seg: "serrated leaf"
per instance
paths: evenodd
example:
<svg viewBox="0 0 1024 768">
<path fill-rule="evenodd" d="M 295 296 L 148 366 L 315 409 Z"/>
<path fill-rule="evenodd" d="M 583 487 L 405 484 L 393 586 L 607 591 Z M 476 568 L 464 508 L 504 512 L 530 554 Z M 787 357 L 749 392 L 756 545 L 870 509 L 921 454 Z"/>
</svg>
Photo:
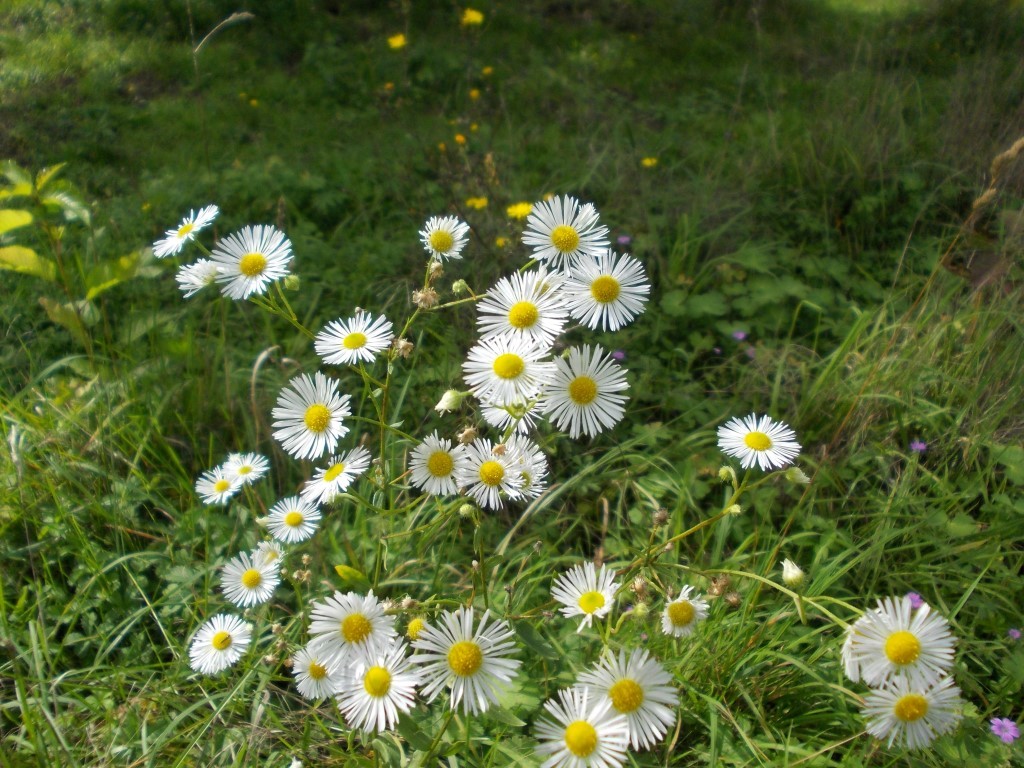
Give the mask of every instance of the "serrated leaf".
<svg viewBox="0 0 1024 768">
<path fill-rule="evenodd" d="M 33 217 L 31 213 L 25 210 L 13 209 L 0 209 L 0 236 L 11 230 L 28 225 L 33 221 Z"/>
<path fill-rule="evenodd" d="M 40 256 L 33 250 L 24 246 L 14 245 L 12 246 L 0 247 L 0 269 L 5 269 L 42 278 L 50 282 L 54 282 L 56 278 L 56 266 L 51 260 Z"/>
</svg>

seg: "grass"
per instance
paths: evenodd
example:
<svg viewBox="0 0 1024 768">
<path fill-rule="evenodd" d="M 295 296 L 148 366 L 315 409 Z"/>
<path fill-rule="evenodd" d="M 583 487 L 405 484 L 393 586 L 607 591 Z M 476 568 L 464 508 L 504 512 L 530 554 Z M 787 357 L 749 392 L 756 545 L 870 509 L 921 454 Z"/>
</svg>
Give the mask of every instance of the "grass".
<svg viewBox="0 0 1024 768">
<path fill-rule="evenodd" d="M 1021 291 L 1015 215 L 1024 196 L 1016 157 L 986 176 L 992 158 L 1012 145 L 1021 116 L 1020 7 L 994 3 L 534 3 L 484 6 L 485 26 L 461 30 L 456 8 L 268 2 L 255 19 L 222 28 L 193 60 L 186 4 L 106 0 L 91 7 L 25 0 L 0 9 L 0 155 L 33 172 L 64 161 L 62 190 L 88 202 L 88 217 L 64 222 L 66 208 L 14 198 L 4 206 L 31 208 L 37 221 L 7 236 L 62 264 L 59 281 L 5 272 L 0 528 L 0 765 L 355 765 L 535 765 L 533 727 L 546 701 L 596 659 L 604 646 L 650 649 L 681 687 L 678 724 L 655 751 L 630 757 L 633 765 L 1016 765 L 1022 754 L 987 733 L 990 717 L 1019 719 L 1024 648 L 1006 635 L 1021 623 Z M 480 292 L 523 261 L 505 206 L 553 191 L 595 201 L 614 238 L 627 236 L 655 286 L 647 313 L 625 330 L 593 341 L 625 351 L 632 396 L 626 423 L 588 443 L 542 431 L 554 488 L 539 500 L 495 513 L 424 502 L 402 484 L 364 479 L 304 549 L 309 566 L 294 558 L 273 606 L 253 613 L 261 648 L 226 676 L 200 677 L 187 668 L 188 640 L 201 623 L 223 608 L 217 569 L 260 538 L 253 520 L 308 475 L 270 439 L 269 412 L 286 381 L 317 364 L 305 336 L 279 317 L 204 296 L 182 303 L 169 266 L 142 258 L 118 272 L 112 260 L 149 244 L 191 207 L 218 202 L 220 237 L 248 222 L 277 222 L 294 242 L 300 286 L 286 295 L 310 329 L 362 306 L 402 322 L 423 268 L 416 232 L 428 216 L 448 211 L 473 224 L 470 260 L 444 268 L 442 301 L 460 276 Z M 306 639 L 304 610 L 333 589 L 369 589 L 427 612 L 469 601 L 513 620 L 525 670 L 495 713 L 446 722 L 442 705 L 419 705 L 393 735 L 356 739 L 332 705 L 302 702 L 283 660 Z M 859 687 L 842 676 L 842 626 L 883 596 L 915 591 L 950 621 L 959 642 L 954 674 L 965 699 L 962 727 L 927 750 L 908 753 L 863 736 Z M 474 334 L 474 311 L 468 306 L 418 316 L 410 337 L 417 347 L 387 387 L 392 422 L 411 435 L 457 431 L 475 419 L 471 408 L 442 421 L 431 410 L 442 391 L 460 382 L 462 358 Z M 798 431 L 807 487 L 776 478 L 741 496 L 742 514 L 715 517 L 731 501 L 713 431 L 728 417 L 758 410 L 785 420 Z M 551 574 L 598 556 L 623 572 L 625 613 L 618 631 L 582 632 L 551 613 Z M 259 450 L 271 458 L 273 479 L 224 511 L 200 505 L 194 479 L 233 450 Z M 667 639 L 657 626 L 664 592 L 688 584 L 713 593 L 710 618 L 692 638 Z M 373 385 L 341 371 L 386 477 L 400 475 L 410 443 L 376 437 Z M 237 8 L 212 1 L 190 4 L 196 42 Z M 940 267 L 942 258 L 970 277 L 982 262 L 1008 265 L 983 289 Z M 783 557 L 808 571 L 800 607 L 780 576 Z M 113 281 L 70 315 L 53 315 L 105 281 Z M 400 31 L 410 44 L 392 52 L 385 38 Z M 994 178 L 996 196 L 971 208 Z M 464 201 L 487 196 L 479 212 Z"/>
</svg>

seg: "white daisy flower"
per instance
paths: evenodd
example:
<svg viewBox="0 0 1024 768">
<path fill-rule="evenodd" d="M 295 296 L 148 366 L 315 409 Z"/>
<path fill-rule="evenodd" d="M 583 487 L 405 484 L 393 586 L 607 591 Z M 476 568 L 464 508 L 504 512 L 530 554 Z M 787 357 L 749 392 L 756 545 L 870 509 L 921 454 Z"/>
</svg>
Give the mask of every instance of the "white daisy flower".
<svg viewBox="0 0 1024 768">
<path fill-rule="evenodd" d="M 709 606 L 705 599 L 693 595 L 694 590 L 693 586 L 684 586 L 678 596 L 673 600 L 667 603 L 662 616 L 662 629 L 664 634 L 680 637 L 689 635 L 693 632 L 697 624 L 705 619 L 708 614 Z"/>
<path fill-rule="evenodd" d="M 216 263 L 208 259 L 200 258 L 195 263 L 179 267 L 176 279 L 179 289 L 184 293 L 183 298 L 189 298 L 208 286 L 215 284 L 219 271 Z"/>
<path fill-rule="evenodd" d="M 568 618 L 579 615 L 584 617 L 577 630 L 577 634 L 590 625 L 595 618 L 602 618 L 609 613 L 615 600 L 615 595 L 621 585 L 614 581 L 615 576 L 614 571 L 602 565 L 599 571 L 592 562 L 586 562 L 573 568 L 557 577 L 552 587 L 552 597 L 564 605 L 560 610 L 563 615 Z"/>
<path fill-rule="evenodd" d="M 220 672 L 236 663 L 246 650 L 251 640 L 252 626 L 235 616 L 228 614 L 218 614 L 204 624 L 195 635 L 189 648 L 190 665 L 194 670 L 206 675 L 212 675 Z"/>
<path fill-rule="evenodd" d="M 534 272 L 515 273 L 498 281 L 477 306 L 478 313 L 477 326 L 482 338 L 491 338 L 507 334 L 524 338 L 540 347 L 550 349 L 555 339 L 562 331 L 568 319 L 568 313 L 560 293 L 555 286 L 561 280 L 542 269 Z"/>
<path fill-rule="evenodd" d="M 606 653 L 594 668 L 580 676 L 577 687 L 590 687 L 596 696 L 605 696 L 610 700 L 613 710 L 625 716 L 627 720 L 630 744 L 633 749 L 652 749 L 676 721 L 674 708 L 678 706 L 679 697 L 670 674 L 645 649 L 635 649 L 627 659 L 625 650 L 620 650 L 617 657 L 611 652 Z"/>
<path fill-rule="evenodd" d="M 532 257 L 545 263 L 555 270 L 562 270 L 576 257 L 596 259 L 609 247 L 608 228 L 599 224 L 599 216 L 594 206 L 589 203 L 582 205 L 573 197 L 563 196 L 536 203 L 529 214 L 523 236 L 523 244 L 534 247 Z"/>
<path fill-rule="evenodd" d="M 742 468 L 747 469 L 756 465 L 763 471 L 782 468 L 792 463 L 799 454 L 801 447 L 796 441 L 794 431 L 784 423 L 772 421 L 771 417 L 752 414 L 742 419 L 734 418 L 718 429 L 718 447 L 725 455 L 740 459 Z"/>
<path fill-rule="evenodd" d="M 267 458 L 255 453 L 232 453 L 228 457 L 223 466 L 226 478 L 244 484 L 252 483 L 263 477 L 269 469 L 269 462 Z"/>
<path fill-rule="evenodd" d="M 243 608 L 265 603 L 270 600 L 280 581 L 280 571 L 277 563 L 263 561 L 259 562 L 250 553 L 240 553 L 222 568 L 221 587 L 227 599 L 234 604 Z"/>
<path fill-rule="evenodd" d="M 408 713 L 414 704 L 416 690 L 421 681 L 419 672 L 413 668 L 410 661 L 406 656 L 406 643 L 399 641 L 371 656 L 360 660 L 348 670 L 337 693 L 338 706 L 350 727 L 367 732 L 377 732 L 394 729 L 400 713 Z"/>
<path fill-rule="evenodd" d="M 324 602 L 312 602 L 310 632 L 314 637 L 309 647 L 340 661 L 343 666 L 354 662 L 358 657 L 376 653 L 390 644 L 397 635 L 394 625 L 394 618 L 385 614 L 383 607 L 371 590 L 365 597 L 351 591 L 346 594 L 337 591 Z"/>
<path fill-rule="evenodd" d="M 432 496 L 444 496 L 458 494 L 457 471 L 466 464 L 466 448 L 458 444 L 453 445 L 451 440 L 440 438 L 436 430 L 412 451 L 409 460 L 409 465 L 411 484 Z"/>
<path fill-rule="evenodd" d="M 222 293 L 232 299 L 246 299 L 253 294 L 263 294 L 270 282 L 285 277 L 288 273 L 288 264 L 292 258 L 291 244 L 283 232 L 271 225 L 244 226 L 239 232 L 227 236 L 216 245 L 211 257 L 220 270 L 217 281 L 222 284 Z"/>
<path fill-rule="evenodd" d="M 495 405 L 501 405 L 528 400 L 535 397 L 549 379 L 552 371 L 552 364 L 541 360 L 549 354 L 549 350 L 527 339 L 508 335 L 482 340 L 468 351 L 466 360 L 463 364 L 464 377 L 470 389 L 479 400 Z"/>
<path fill-rule="evenodd" d="M 862 713 L 867 720 L 867 732 L 891 746 L 917 749 L 928 746 L 937 737 L 954 729 L 961 717 L 959 690 L 950 677 L 945 677 L 931 687 L 917 687 L 900 677 L 890 687 L 873 690 L 866 696 Z"/>
<path fill-rule="evenodd" d="M 193 209 L 184 218 L 178 228 L 167 230 L 163 239 L 156 241 L 153 245 L 153 254 L 158 259 L 179 253 L 186 243 L 194 239 L 198 232 L 212 223 L 219 213 L 217 205 L 209 205 L 200 209 L 197 214 Z"/>
<path fill-rule="evenodd" d="M 353 481 L 367 470 L 371 462 L 371 455 L 368 449 L 362 446 L 357 447 L 343 454 L 330 457 L 326 467 L 316 469 L 313 478 L 305 484 L 301 494 L 303 499 L 308 502 L 329 503 L 350 487 Z"/>
<path fill-rule="evenodd" d="M 307 645 L 292 655 L 292 671 L 296 679 L 296 685 L 300 694 L 305 698 L 312 701 L 320 700 L 333 696 L 338 690 L 342 677 L 342 668 L 331 659 Z"/>
<path fill-rule="evenodd" d="M 468 225 L 452 215 L 445 217 L 432 217 L 426 222 L 424 230 L 419 232 L 423 245 L 433 260 L 441 262 L 446 259 L 456 260 L 462 258 L 461 252 L 466 244 L 469 231 Z"/>
<path fill-rule="evenodd" d="M 206 505 L 226 503 L 241 487 L 241 483 L 229 478 L 223 467 L 217 467 L 202 474 L 196 484 L 196 491 Z"/>
<path fill-rule="evenodd" d="M 541 719 L 536 726 L 537 752 L 544 759 L 541 768 L 619 768 L 625 764 L 629 742 L 628 722 L 625 716 L 614 710 L 609 699 L 585 688 L 559 690 L 558 698 L 547 701 L 544 706 L 547 713 L 553 720 Z"/>
<path fill-rule="evenodd" d="M 625 414 L 624 404 L 629 397 L 619 393 L 629 389 L 625 373 L 611 355 L 606 355 L 601 345 L 595 345 L 592 353 L 589 345 L 584 345 L 582 349 L 574 347 L 569 350 L 568 358 L 554 359 L 554 372 L 543 394 L 544 410 L 551 422 L 560 430 L 567 431 L 572 439 L 582 435 L 593 437 L 620 422 Z"/>
<path fill-rule="evenodd" d="M 349 395 L 340 395 L 337 390 L 337 383 L 318 371 L 313 377 L 303 374 L 293 379 L 279 395 L 276 407 L 272 411 L 274 435 L 286 452 L 299 459 L 316 459 L 326 451 L 333 451 L 339 439 L 348 433 L 349 429 L 343 423 L 343 419 L 351 414 Z"/>
<path fill-rule="evenodd" d="M 501 405 L 495 405 L 485 402 L 481 404 L 481 414 L 486 422 L 495 429 L 503 433 L 510 427 L 514 427 L 514 431 L 521 434 L 526 434 L 533 430 L 544 413 L 544 404 L 542 399 L 522 400 L 518 399 L 512 402 Z"/>
<path fill-rule="evenodd" d="M 513 471 L 519 471 L 521 479 L 519 490 L 523 497 L 530 499 L 538 498 L 549 485 L 545 479 L 549 469 L 547 457 L 536 443 L 522 435 L 514 434 L 505 443 L 506 454 L 509 458 Z"/>
<path fill-rule="evenodd" d="M 263 541 L 258 544 L 256 549 L 250 552 L 254 564 L 258 567 L 268 564 L 274 564 L 279 567 L 283 561 L 284 551 L 280 543 L 273 541 Z"/>
<path fill-rule="evenodd" d="M 854 683 L 862 679 L 868 686 L 886 686 L 904 677 L 914 689 L 925 688 L 935 683 L 947 673 L 953 664 L 955 639 L 945 618 L 932 612 L 926 603 L 914 611 L 910 597 L 880 599 L 877 608 L 867 613 L 847 629 L 847 640 L 843 648 L 843 661 L 848 676 Z"/>
<path fill-rule="evenodd" d="M 309 539 L 318 528 L 322 515 L 315 503 L 292 496 L 279 501 L 271 508 L 267 517 L 267 528 L 274 538 L 286 544 L 296 543 Z"/>
<path fill-rule="evenodd" d="M 316 353 L 328 364 L 349 365 L 361 361 L 369 363 L 373 361 L 376 354 L 388 348 L 395 336 L 392 323 L 383 315 L 375 319 L 370 312 L 361 311 L 351 318 L 332 321 L 316 336 L 314 344 Z"/>
<path fill-rule="evenodd" d="M 454 612 L 444 611 L 437 623 L 423 627 L 413 646 L 417 653 L 410 659 L 414 663 L 422 664 L 425 687 L 422 692 L 427 701 L 433 700 L 443 687 L 451 690 L 450 705 L 454 710 L 461 704 L 464 714 L 481 714 L 497 701 L 499 694 L 513 678 L 521 662 L 507 657 L 515 650 L 514 633 L 508 622 L 497 620 L 488 626 L 489 610 L 481 616 L 479 626 L 474 630 L 474 608 L 461 607 Z"/>
<path fill-rule="evenodd" d="M 616 331 L 630 323 L 637 316 L 643 312 L 650 288 L 644 269 L 640 262 L 627 255 L 620 256 L 608 249 L 597 259 L 584 258 L 575 260 L 570 267 L 569 274 L 562 287 L 570 315 L 592 329 Z"/>
<path fill-rule="evenodd" d="M 521 498 L 522 475 L 512 464 L 511 457 L 505 452 L 495 453 L 491 442 L 486 439 L 479 439 L 466 446 L 465 461 L 456 467 L 456 478 L 458 485 L 482 507 L 492 509 L 500 509 L 502 505 L 501 492 L 513 500 Z"/>
</svg>

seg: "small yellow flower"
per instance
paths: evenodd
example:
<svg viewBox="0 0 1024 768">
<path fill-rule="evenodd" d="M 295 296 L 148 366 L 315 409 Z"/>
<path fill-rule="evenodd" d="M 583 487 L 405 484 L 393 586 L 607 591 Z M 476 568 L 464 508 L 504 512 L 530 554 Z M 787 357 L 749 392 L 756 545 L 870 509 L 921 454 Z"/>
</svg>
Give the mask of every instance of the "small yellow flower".
<svg viewBox="0 0 1024 768">
<path fill-rule="evenodd" d="M 473 122 L 470 126 L 470 131 L 473 132 L 477 132 L 479 128 L 478 124 Z"/>
<path fill-rule="evenodd" d="M 446 145 L 443 141 L 438 144 L 438 150 L 441 152 L 446 152 Z"/>
<path fill-rule="evenodd" d="M 384 90 L 387 91 L 392 91 L 394 88 L 394 83 L 392 82 L 386 82 L 384 85 Z"/>
<path fill-rule="evenodd" d="M 259 100 L 255 98 L 253 98 L 249 100 L 249 105 L 254 108 L 259 106 Z"/>
<path fill-rule="evenodd" d="M 494 71 L 492 66 L 486 66 L 481 69 L 481 74 L 486 77 L 490 76 Z"/>
<path fill-rule="evenodd" d="M 143 211 L 147 211 L 151 210 L 152 206 L 150 202 L 146 201 L 142 203 L 141 208 Z"/>
<path fill-rule="evenodd" d="M 641 165 L 645 168 L 652 168 L 658 165 L 658 158 L 654 157 L 644 157 L 641 161 Z"/>
<path fill-rule="evenodd" d="M 399 33 L 399 34 L 394 35 L 387 38 L 387 43 L 392 50 L 397 50 L 402 48 L 408 43 L 404 34 Z"/>
<path fill-rule="evenodd" d="M 474 88 L 469 91 L 469 96 L 471 100 L 476 100 L 480 98 L 481 93 L 480 89 Z"/>
<path fill-rule="evenodd" d="M 467 140 L 463 134 L 455 134 L 454 140 L 457 144 L 462 145 L 466 144 Z"/>
<path fill-rule="evenodd" d="M 530 213 L 532 209 L 532 204 L 528 202 L 519 202 L 507 207 L 507 214 L 511 219 L 518 220 L 525 219 Z"/>
<path fill-rule="evenodd" d="M 508 239 L 504 237 L 497 237 L 495 241 L 496 247 L 500 248 L 504 248 L 508 243 Z"/>
<path fill-rule="evenodd" d="M 465 203 L 468 207 L 478 210 L 488 207 L 488 199 L 485 197 L 472 197 L 466 199 Z"/>
<path fill-rule="evenodd" d="M 463 13 L 461 20 L 461 24 L 464 26 L 478 26 L 483 23 L 484 17 L 483 13 L 474 9 L 466 8 Z"/>
</svg>

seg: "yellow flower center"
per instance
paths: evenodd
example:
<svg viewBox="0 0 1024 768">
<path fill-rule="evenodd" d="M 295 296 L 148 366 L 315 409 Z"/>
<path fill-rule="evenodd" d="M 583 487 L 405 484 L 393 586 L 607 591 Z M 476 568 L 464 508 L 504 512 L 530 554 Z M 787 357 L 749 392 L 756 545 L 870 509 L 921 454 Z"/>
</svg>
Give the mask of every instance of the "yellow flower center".
<svg viewBox="0 0 1024 768">
<path fill-rule="evenodd" d="M 392 677 L 389 671 L 385 668 L 378 666 L 372 666 L 366 673 L 364 677 L 364 690 L 371 696 L 377 698 L 385 696 L 390 689 Z"/>
<path fill-rule="evenodd" d="M 443 230 L 436 230 L 429 235 L 429 243 L 432 250 L 439 253 L 446 253 L 454 246 L 454 238 L 450 232 Z"/>
<path fill-rule="evenodd" d="M 479 476 L 481 481 L 488 486 L 496 486 L 500 485 L 504 477 L 505 471 L 503 466 L 498 462 L 493 460 L 482 463 L 479 469 Z"/>
<path fill-rule="evenodd" d="M 519 355 L 512 353 L 504 353 L 495 358 L 493 365 L 493 371 L 499 377 L 506 380 L 516 378 L 521 375 L 525 367 L 525 361 Z"/>
<path fill-rule="evenodd" d="M 573 402 L 579 405 L 588 405 L 596 398 L 598 391 L 596 381 L 587 375 L 577 377 L 571 381 L 568 387 L 568 392 L 569 396 Z"/>
<path fill-rule="evenodd" d="M 356 332 L 351 332 L 342 340 L 342 344 L 346 349 L 353 350 L 362 348 L 367 343 L 367 338 L 364 333 Z"/>
<path fill-rule="evenodd" d="M 585 758 L 592 754 L 597 747 L 598 737 L 596 730 L 590 723 L 579 719 L 566 727 L 564 739 L 567 748 L 575 757 Z"/>
<path fill-rule="evenodd" d="M 239 261 L 239 271 L 244 275 L 248 277 L 255 277 L 261 274 L 267 266 L 267 259 L 263 254 L 254 252 L 245 254 Z"/>
<path fill-rule="evenodd" d="M 919 720 L 927 714 L 929 707 L 927 699 L 923 696 L 919 694 L 907 694 L 898 699 L 893 708 L 893 712 L 896 718 L 903 722 L 913 722 Z"/>
<path fill-rule="evenodd" d="M 454 466 L 451 456 L 445 451 L 439 450 L 430 455 L 427 462 L 427 470 L 432 476 L 440 478 L 450 476 Z"/>
<path fill-rule="evenodd" d="M 341 632 L 347 643 L 358 644 L 364 641 L 372 633 L 372 624 L 366 617 L 358 613 L 353 613 L 345 618 L 341 623 Z"/>
<path fill-rule="evenodd" d="M 249 589 L 253 589 L 259 586 L 262 582 L 262 576 L 258 570 L 254 569 L 248 569 L 241 575 L 241 581 L 244 586 Z"/>
<path fill-rule="evenodd" d="M 537 307 L 532 302 L 526 301 L 521 301 L 513 305 L 510 309 L 508 315 L 509 322 L 514 328 L 521 329 L 531 328 L 538 321 L 539 313 Z"/>
<path fill-rule="evenodd" d="M 318 403 L 309 406 L 306 411 L 304 417 L 304 422 L 308 430 L 315 433 L 320 433 L 325 431 L 329 425 L 331 415 L 329 409 L 323 404 Z"/>
<path fill-rule="evenodd" d="M 478 644 L 472 641 L 459 641 L 452 645 L 447 655 L 448 664 L 451 670 L 459 676 L 466 677 L 474 675 L 481 667 L 483 660 L 482 650 Z"/>
<path fill-rule="evenodd" d="M 227 632 L 222 630 L 217 632 L 213 637 L 211 641 L 212 647 L 219 651 L 222 651 L 230 647 L 233 641 L 232 636 Z"/>
<path fill-rule="evenodd" d="M 304 521 L 304 516 L 299 512 L 294 510 L 288 512 L 284 517 L 284 521 L 285 525 L 294 528 L 302 525 Z"/>
<path fill-rule="evenodd" d="M 884 648 L 885 654 L 890 661 L 898 665 L 906 665 L 914 662 L 920 657 L 921 646 L 920 642 L 914 634 L 908 631 L 902 630 L 894 633 L 887 638 Z"/>
<path fill-rule="evenodd" d="M 762 432 L 751 431 L 744 438 L 745 445 L 755 451 L 765 451 L 771 448 L 773 444 L 769 436 Z"/>
<path fill-rule="evenodd" d="M 425 621 L 421 618 L 418 617 L 411 619 L 407 626 L 406 634 L 409 639 L 413 640 L 417 640 L 426 625 Z"/>
<path fill-rule="evenodd" d="M 194 223 L 186 223 L 180 227 L 177 233 L 178 238 L 183 238 L 187 236 L 194 228 Z"/>
<path fill-rule="evenodd" d="M 215 482 L 214 487 L 214 491 L 218 493 L 223 493 L 230 489 L 231 485 L 229 481 L 225 479 L 220 479 Z"/>
<path fill-rule="evenodd" d="M 610 303 L 616 300 L 620 293 L 620 284 L 618 280 L 610 275 L 601 275 L 593 281 L 590 288 L 592 296 L 597 302 L 604 304 Z"/>
<path fill-rule="evenodd" d="M 580 238 L 575 229 L 567 225 L 560 225 L 551 232 L 551 241 L 555 248 L 564 254 L 575 250 L 579 244 Z"/>
<path fill-rule="evenodd" d="M 578 600 L 578 606 L 585 614 L 592 614 L 604 606 L 606 602 L 605 596 L 600 591 L 589 591 L 582 594 Z"/>
<path fill-rule="evenodd" d="M 332 482 L 340 475 L 344 472 L 346 466 L 343 462 L 339 462 L 332 465 L 324 474 L 323 479 L 326 482 Z"/>
<path fill-rule="evenodd" d="M 616 710 L 621 713 L 626 714 L 634 711 L 640 707 L 644 700 L 644 693 L 642 687 L 632 679 L 625 678 L 616 682 L 609 690 L 609 695 Z"/>
<path fill-rule="evenodd" d="M 246 475 L 252 472 L 252 467 L 248 465 L 244 465 L 237 469 L 237 475 Z"/>
<path fill-rule="evenodd" d="M 316 662 L 310 662 L 308 669 L 308 675 L 315 680 L 321 680 L 327 676 L 327 671 L 326 667 Z"/>
<path fill-rule="evenodd" d="M 687 600 L 681 600 L 670 603 L 667 610 L 669 619 L 673 626 L 678 627 L 685 627 L 692 623 L 695 617 L 695 609 L 692 603 Z"/>
</svg>

